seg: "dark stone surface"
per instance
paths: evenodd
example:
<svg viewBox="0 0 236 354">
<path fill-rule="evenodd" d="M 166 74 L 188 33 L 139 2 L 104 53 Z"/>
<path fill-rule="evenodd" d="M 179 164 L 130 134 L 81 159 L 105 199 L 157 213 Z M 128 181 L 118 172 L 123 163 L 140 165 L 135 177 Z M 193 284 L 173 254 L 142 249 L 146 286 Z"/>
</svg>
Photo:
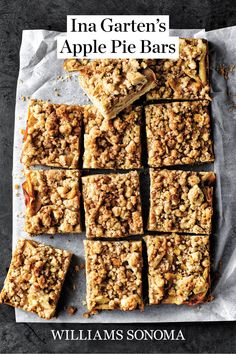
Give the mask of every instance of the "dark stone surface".
<svg viewBox="0 0 236 354">
<path fill-rule="evenodd" d="M 14 119 L 15 91 L 18 69 L 18 55 L 21 42 L 21 30 L 26 29 L 44 29 L 66 31 L 66 14 L 170 14 L 171 28 L 201 28 L 212 29 L 229 26 L 236 25 L 236 4 L 234 0 L 198 1 L 144 0 L 134 1 L 122 0 L 116 1 L 112 0 L 102 1 L 89 0 L 75 1 L 70 0 L 44 1 L 0 0 L 0 7 L 0 241 L 0 288 L 2 286 L 11 257 L 11 234 L 12 230 L 11 213 L 11 184 Z M 181 352 L 234 353 L 236 348 L 236 322 L 222 323 L 157 324 L 148 325 L 138 324 L 121 326 L 125 331 L 131 328 L 156 329 L 182 329 L 186 338 L 185 342 L 168 341 L 150 342 L 152 341 L 113 342 L 53 341 L 50 329 L 100 329 L 122 328 L 120 326 L 106 325 L 80 325 L 16 324 L 14 318 L 14 310 L 6 306 L 0 306 L 0 353 L 12 353 L 97 352 L 109 353 L 114 352 L 164 352 L 168 353 Z"/>
</svg>

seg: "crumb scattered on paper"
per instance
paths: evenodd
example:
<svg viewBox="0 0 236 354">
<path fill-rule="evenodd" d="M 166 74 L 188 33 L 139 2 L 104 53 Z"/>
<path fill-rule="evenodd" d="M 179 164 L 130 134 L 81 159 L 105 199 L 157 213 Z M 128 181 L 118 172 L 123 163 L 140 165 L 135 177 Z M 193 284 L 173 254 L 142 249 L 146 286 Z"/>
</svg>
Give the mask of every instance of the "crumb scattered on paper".
<svg viewBox="0 0 236 354">
<path fill-rule="evenodd" d="M 75 314 L 77 312 L 77 308 L 74 306 L 67 306 L 66 309 L 67 314 L 71 315 L 71 316 Z"/>
<path fill-rule="evenodd" d="M 75 265 L 74 270 L 75 273 L 79 272 L 81 270 L 85 269 L 85 265 L 86 264 L 82 263 L 78 265 Z"/>
<path fill-rule="evenodd" d="M 216 68 L 218 69 L 216 69 L 219 74 L 225 78 L 225 80 L 228 80 L 229 76 L 230 73 L 234 72 L 235 68 L 235 65 L 233 64 L 228 65 L 222 64 L 221 64 Z"/>
<path fill-rule="evenodd" d="M 95 315 L 99 313 L 99 311 L 97 310 L 94 310 L 90 311 L 83 313 L 83 317 L 86 318 L 88 318 Z"/>
</svg>

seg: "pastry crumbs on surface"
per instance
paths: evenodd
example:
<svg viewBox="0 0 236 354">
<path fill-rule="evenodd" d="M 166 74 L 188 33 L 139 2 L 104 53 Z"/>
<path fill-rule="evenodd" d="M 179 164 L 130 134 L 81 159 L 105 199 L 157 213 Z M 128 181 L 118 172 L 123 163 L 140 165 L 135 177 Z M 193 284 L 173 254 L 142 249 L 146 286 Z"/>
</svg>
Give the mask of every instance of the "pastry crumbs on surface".
<svg viewBox="0 0 236 354">
<path fill-rule="evenodd" d="M 229 76 L 229 74 L 234 72 L 235 70 L 235 65 L 233 64 L 226 65 L 224 64 L 220 64 L 216 69 L 219 74 L 219 75 L 223 76 L 225 80 L 228 80 Z"/>
<path fill-rule="evenodd" d="M 100 312 L 96 310 L 93 310 L 83 313 L 83 317 L 86 318 L 88 318 L 99 313 Z"/>
<path fill-rule="evenodd" d="M 75 265 L 74 270 L 75 273 L 77 273 L 81 270 L 85 269 L 85 265 L 86 264 L 82 263 L 78 265 Z"/>
<path fill-rule="evenodd" d="M 14 187 L 14 189 L 18 190 L 19 188 L 19 184 L 15 184 Z"/>
<path fill-rule="evenodd" d="M 71 315 L 71 316 L 75 314 L 77 312 L 77 308 L 74 306 L 67 306 L 66 309 L 67 314 Z"/>
</svg>

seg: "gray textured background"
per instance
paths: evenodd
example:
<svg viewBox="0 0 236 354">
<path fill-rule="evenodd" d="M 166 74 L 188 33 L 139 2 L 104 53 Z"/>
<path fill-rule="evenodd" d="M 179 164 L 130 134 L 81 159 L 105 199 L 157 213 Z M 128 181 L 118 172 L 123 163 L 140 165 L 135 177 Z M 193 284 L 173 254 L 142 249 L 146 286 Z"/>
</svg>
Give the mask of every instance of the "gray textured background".
<svg viewBox="0 0 236 354">
<path fill-rule="evenodd" d="M 96 1 L 89 0 L 27 1 L 0 0 L 0 240 L 0 289 L 4 281 L 11 256 L 11 187 L 12 153 L 14 121 L 15 90 L 18 71 L 18 56 L 21 40 L 21 30 L 26 29 L 48 29 L 60 31 L 66 31 L 66 14 L 170 14 L 170 24 L 172 28 L 201 28 L 212 29 L 229 26 L 236 25 L 236 0 L 226 1 L 181 1 L 161 0 L 157 1 L 149 0 L 137 1 L 120 0 Z M 53 342 L 50 332 L 51 328 L 70 329 L 103 329 L 120 328 L 116 325 L 76 325 L 16 324 L 14 320 L 14 310 L 6 306 L 0 306 L 0 353 L 46 353 L 107 352 L 154 352 L 167 353 L 180 352 L 235 353 L 236 346 L 236 323 L 211 323 L 139 325 L 140 324 L 122 326 L 126 330 L 130 328 L 157 329 L 182 329 L 186 339 L 186 342 L 172 342 L 168 341 L 156 342 L 95 342 Z"/>
</svg>

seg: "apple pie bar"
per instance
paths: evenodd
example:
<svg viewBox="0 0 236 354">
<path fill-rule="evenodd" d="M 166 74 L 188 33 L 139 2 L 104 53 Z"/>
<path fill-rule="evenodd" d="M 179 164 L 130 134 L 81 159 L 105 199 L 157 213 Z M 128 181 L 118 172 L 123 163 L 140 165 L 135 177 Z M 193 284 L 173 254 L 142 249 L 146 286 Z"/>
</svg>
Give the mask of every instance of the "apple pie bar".
<svg viewBox="0 0 236 354">
<path fill-rule="evenodd" d="M 151 169 L 150 210 L 149 215 L 148 230 L 164 232 L 178 232 L 200 234 L 211 234 L 213 207 L 213 187 L 215 180 L 215 174 L 211 172 L 177 171 L 178 170 L 157 170 Z"/>
<path fill-rule="evenodd" d="M 147 65 L 145 61 L 133 59 L 104 59 L 88 61 L 86 65 L 79 61 L 75 61 L 75 59 L 67 59 L 64 64 L 64 68 L 69 71 L 77 70 L 80 73 L 79 80 L 81 86 L 93 103 L 99 110 L 104 117 L 109 119 L 115 117 L 120 112 L 150 90 L 155 87 L 155 75 L 151 69 L 147 67 Z"/>
<path fill-rule="evenodd" d="M 97 237 L 103 237 L 118 238 L 143 233 L 143 227 L 141 207 L 141 202 L 139 186 L 139 175 L 136 170 L 125 174 L 101 174 L 82 177 L 83 195 L 85 214 L 86 235 L 90 238 Z"/>
<path fill-rule="evenodd" d="M 124 169 L 141 168 L 141 152 L 140 129 L 142 107 L 131 107 L 127 108 L 115 118 L 109 120 L 103 117 L 95 106 L 85 106 L 84 113 L 84 123 L 85 127 L 84 144 L 83 168 L 106 169 Z"/>
<path fill-rule="evenodd" d="M 205 39 L 191 38 L 180 38 L 179 53 L 179 59 L 175 60 L 168 59 L 154 60 L 148 60 L 149 65 L 156 75 L 156 88 L 147 93 L 147 100 L 166 99 L 210 99 L 209 94 L 210 89 L 208 79 L 208 43 Z"/>
<path fill-rule="evenodd" d="M 32 100 L 28 108 L 28 113 L 27 126 L 24 137 L 24 142 L 21 161 L 25 166 L 40 165 L 52 166 L 66 168 L 78 168 L 78 164 L 80 153 L 81 128 L 83 117 L 83 107 L 79 106 L 73 106 L 62 104 L 55 104 L 40 100 Z"/>
<path fill-rule="evenodd" d="M 145 107 L 146 123 L 146 130 L 148 150 L 148 166 L 155 167 L 212 162 L 214 160 L 210 125 L 210 117 L 208 107 L 209 101 L 205 100 L 203 101 L 187 102 L 177 102 L 162 104 L 153 104 Z"/>
<path fill-rule="evenodd" d="M 142 241 L 121 241 L 117 242 L 97 241 L 88 241 L 84 241 L 86 258 L 86 271 L 87 293 L 86 298 L 87 306 L 89 311 L 96 310 L 112 310 L 119 309 L 125 311 L 129 311 L 138 308 L 143 309 L 142 292 Z"/>
<path fill-rule="evenodd" d="M 0 303 L 4 303 L 23 310 L 35 313 L 40 317 L 46 319 L 50 319 L 54 316 L 67 271 L 69 267 L 72 254 L 65 250 L 58 249 L 30 240 L 20 239 L 17 244 L 3 288 L 0 294 Z"/>
<path fill-rule="evenodd" d="M 195 305 L 205 301 L 207 293 L 210 287 L 210 266 L 209 243 L 209 236 L 187 236 L 172 234 L 173 235 L 151 236 L 146 236 L 145 239 L 147 248 L 148 262 L 148 283 L 149 287 L 148 291 L 150 304 L 161 304 L 159 303 L 182 305 L 180 304 Z"/>
<path fill-rule="evenodd" d="M 48 234 L 63 233 L 77 233 L 81 232 L 80 215 L 80 199 L 79 184 L 80 172 L 77 170 L 59 170 L 54 169 L 50 170 L 32 170 L 26 172 L 26 180 L 22 185 L 25 198 L 26 209 L 25 222 L 25 231 L 31 234 L 39 234 L 44 233 Z"/>
</svg>

